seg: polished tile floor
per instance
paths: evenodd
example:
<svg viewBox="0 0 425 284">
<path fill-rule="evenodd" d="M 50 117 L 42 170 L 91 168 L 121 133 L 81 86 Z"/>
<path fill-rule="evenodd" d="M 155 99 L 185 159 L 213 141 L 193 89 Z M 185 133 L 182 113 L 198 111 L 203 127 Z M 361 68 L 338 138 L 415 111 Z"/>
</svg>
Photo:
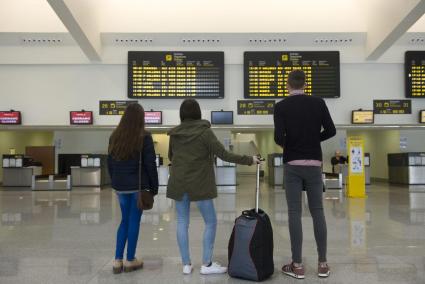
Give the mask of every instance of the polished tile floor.
<svg viewBox="0 0 425 284">
<path fill-rule="evenodd" d="M 157 197 L 154 209 L 143 216 L 138 252 L 145 260 L 145 268 L 141 271 L 113 276 L 111 269 L 116 229 L 119 222 L 120 213 L 115 194 L 109 189 L 81 189 L 70 192 L 34 192 L 16 189 L 12 190 L 2 188 L 0 192 L 0 283 L 180 283 L 250 283 L 225 276 L 200 276 L 199 271 L 203 223 L 199 212 L 193 206 L 190 231 L 191 254 L 196 269 L 192 276 L 182 276 L 180 259 L 175 236 L 176 226 L 173 202 L 162 193 Z M 270 216 L 274 227 L 276 272 L 267 283 L 425 283 L 425 191 L 422 187 L 391 186 L 382 183 L 368 186 L 368 199 L 346 199 L 337 191 L 327 191 L 325 203 L 328 231 L 328 257 L 332 272 L 330 279 L 321 280 L 316 277 L 316 252 L 311 220 L 306 206 L 303 218 L 304 232 L 304 253 L 306 269 L 306 280 L 290 279 L 279 272 L 281 265 L 289 260 L 290 252 L 287 218 L 287 208 L 283 190 L 270 188 L 263 184 L 260 204 Z M 237 194 L 221 193 L 215 202 L 219 220 L 214 258 L 223 264 L 227 263 L 227 244 L 234 220 L 242 210 L 253 206 L 253 191 L 254 177 L 239 177 L 240 185 L 237 189 Z"/>
</svg>

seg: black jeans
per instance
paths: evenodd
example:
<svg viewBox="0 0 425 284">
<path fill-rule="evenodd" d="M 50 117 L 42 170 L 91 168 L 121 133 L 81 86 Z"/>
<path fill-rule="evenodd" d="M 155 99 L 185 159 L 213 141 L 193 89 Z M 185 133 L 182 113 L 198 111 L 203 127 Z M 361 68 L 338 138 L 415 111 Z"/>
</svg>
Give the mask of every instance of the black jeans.
<svg viewBox="0 0 425 284">
<path fill-rule="evenodd" d="M 285 189 L 288 208 L 288 218 L 290 238 L 291 242 L 292 260 L 297 263 L 302 263 L 302 249 L 303 235 L 301 218 L 302 214 L 302 190 L 306 190 L 309 208 L 313 220 L 314 232 L 319 258 L 319 262 L 326 262 L 327 240 L 327 230 L 323 207 L 323 184 L 321 167 L 311 166 L 296 166 L 285 164 L 284 169 Z"/>
</svg>

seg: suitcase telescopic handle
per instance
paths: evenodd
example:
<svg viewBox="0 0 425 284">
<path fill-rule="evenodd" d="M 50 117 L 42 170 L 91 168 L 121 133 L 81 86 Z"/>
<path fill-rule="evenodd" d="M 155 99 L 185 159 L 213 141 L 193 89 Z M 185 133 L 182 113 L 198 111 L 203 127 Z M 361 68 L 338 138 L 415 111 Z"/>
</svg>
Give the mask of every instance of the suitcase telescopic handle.
<svg viewBox="0 0 425 284">
<path fill-rule="evenodd" d="M 255 212 L 258 213 L 259 209 L 259 201 L 260 183 L 260 170 L 261 164 L 257 164 L 256 173 L 256 193 L 255 208 Z M 261 155 L 257 155 L 258 159 L 262 162 L 265 161 L 265 158 L 262 158 Z"/>
</svg>

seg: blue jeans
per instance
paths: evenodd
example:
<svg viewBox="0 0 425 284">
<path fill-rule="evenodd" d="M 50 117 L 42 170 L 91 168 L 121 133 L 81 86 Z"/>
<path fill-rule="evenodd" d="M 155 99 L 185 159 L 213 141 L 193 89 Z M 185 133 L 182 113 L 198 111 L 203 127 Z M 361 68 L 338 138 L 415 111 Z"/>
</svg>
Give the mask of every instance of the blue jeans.
<svg viewBox="0 0 425 284">
<path fill-rule="evenodd" d="M 135 259 L 136 250 L 139 233 L 140 223 L 142 212 L 137 206 L 138 192 L 133 193 L 117 193 L 122 215 L 122 219 L 117 232 L 117 237 L 115 259 L 123 259 L 124 249 L 127 242 L 127 260 L 131 261 Z"/>
<path fill-rule="evenodd" d="M 203 238 L 203 264 L 207 264 L 211 263 L 216 233 L 217 220 L 213 200 L 207 200 L 197 201 L 196 203 L 201 213 L 205 223 L 205 228 Z M 190 201 L 188 195 L 185 193 L 181 201 L 176 201 L 177 223 L 177 239 L 182 259 L 183 265 L 187 265 L 191 264 L 189 249 L 189 239 L 188 234 L 190 211 Z"/>
</svg>

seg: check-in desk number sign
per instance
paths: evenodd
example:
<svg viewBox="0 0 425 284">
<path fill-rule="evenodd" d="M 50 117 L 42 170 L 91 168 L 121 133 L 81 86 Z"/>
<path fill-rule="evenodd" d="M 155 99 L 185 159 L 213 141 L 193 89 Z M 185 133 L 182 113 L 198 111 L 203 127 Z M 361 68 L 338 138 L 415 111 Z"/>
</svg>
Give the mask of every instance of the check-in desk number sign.
<svg viewBox="0 0 425 284">
<path fill-rule="evenodd" d="M 411 114 L 411 100 L 375 100 L 373 101 L 374 107 L 374 113 L 377 114 Z"/>
</svg>

